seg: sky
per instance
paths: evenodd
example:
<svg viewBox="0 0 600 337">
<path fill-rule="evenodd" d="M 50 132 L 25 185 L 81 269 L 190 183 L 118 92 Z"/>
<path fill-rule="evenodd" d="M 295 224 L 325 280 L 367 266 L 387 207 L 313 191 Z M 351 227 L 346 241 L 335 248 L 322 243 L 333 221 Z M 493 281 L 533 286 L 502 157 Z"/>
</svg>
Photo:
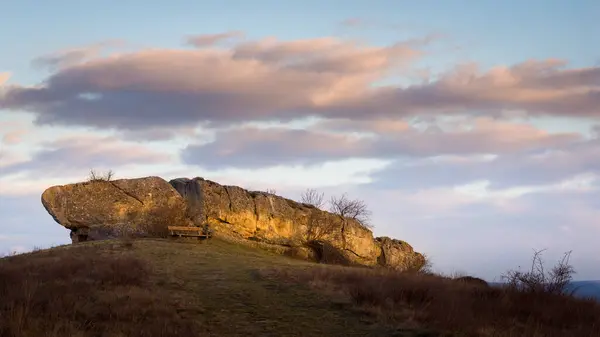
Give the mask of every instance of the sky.
<svg viewBox="0 0 600 337">
<path fill-rule="evenodd" d="M 550 266 L 569 250 L 578 280 L 600 279 L 600 256 L 596 242 L 600 232 L 600 49 L 595 41 L 600 34 L 600 2 L 594 1 L 347 1 L 118 1 L 86 2 L 63 0 L 41 9 L 39 1 L 23 0 L 0 3 L 0 254 L 70 243 L 68 231 L 56 224 L 43 208 L 39 197 L 47 187 L 84 180 L 91 169 L 114 171 L 117 179 L 156 175 L 168 179 L 196 176 L 256 190 L 275 189 L 279 195 L 297 200 L 304 189 L 313 188 L 330 196 L 343 194 L 364 200 L 371 208 L 374 235 L 401 238 L 429 256 L 436 272 L 467 273 L 493 282 L 510 269 L 527 268 L 534 250 L 546 249 L 544 256 Z"/>
</svg>

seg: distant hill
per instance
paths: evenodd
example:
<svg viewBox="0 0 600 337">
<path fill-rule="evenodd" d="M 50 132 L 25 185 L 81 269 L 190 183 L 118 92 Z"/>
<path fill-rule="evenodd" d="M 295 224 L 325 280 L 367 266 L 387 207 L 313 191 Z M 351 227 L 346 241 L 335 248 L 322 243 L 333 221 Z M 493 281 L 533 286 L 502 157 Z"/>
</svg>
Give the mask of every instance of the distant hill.
<svg viewBox="0 0 600 337">
<path fill-rule="evenodd" d="M 568 289 L 570 291 L 574 290 L 575 297 L 587 298 L 591 297 L 600 300 L 600 280 L 590 280 L 588 281 L 578 281 L 572 282 Z M 489 285 L 496 286 L 500 286 L 504 283 L 493 282 Z"/>
<path fill-rule="evenodd" d="M 592 297 L 598 299 L 600 302 L 600 280 L 595 280 L 593 281 L 580 281 L 572 282 L 570 289 L 575 289 L 575 295 L 579 297 Z"/>
</svg>

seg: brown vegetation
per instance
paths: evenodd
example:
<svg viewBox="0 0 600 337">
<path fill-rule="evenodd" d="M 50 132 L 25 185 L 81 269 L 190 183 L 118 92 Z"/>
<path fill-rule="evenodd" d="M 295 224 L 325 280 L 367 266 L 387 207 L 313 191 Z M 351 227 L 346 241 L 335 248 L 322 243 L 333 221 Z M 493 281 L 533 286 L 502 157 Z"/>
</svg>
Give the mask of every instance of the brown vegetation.
<svg viewBox="0 0 600 337">
<path fill-rule="evenodd" d="M 284 269 L 265 271 L 266 275 L 282 280 L 311 285 L 315 289 L 346 299 L 382 323 L 392 324 L 403 329 L 432 329 L 431 336 L 442 336 L 441 331 L 453 336 L 587 336 L 600 336 L 600 305 L 592 300 L 579 299 L 555 292 L 556 286 L 538 284 L 549 280 L 537 278 L 536 286 L 530 277 L 526 287 L 491 287 L 483 280 L 468 275 L 454 278 L 424 273 L 401 273 L 389 270 L 327 266 L 322 266 L 302 270 Z M 561 281 L 573 271 L 564 258 L 553 270 L 563 270 Z"/>
<path fill-rule="evenodd" d="M 367 337 L 390 336 L 390 329 L 377 325 L 368 324 L 361 320 L 361 314 L 332 304 L 329 299 L 304 287 L 261 278 L 259 272 L 263 268 L 279 266 L 302 268 L 311 265 L 305 261 L 283 258 L 275 254 L 213 239 L 209 244 L 193 244 L 154 239 L 132 239 L 132 246 L 125 249 L 119 240 L 89 242 L 0 259 L 0 336 L 22 337 L 37 336 L 258 336 L 363 336 Z"/>
<path fill-rule="evenodd" d="M 526 272 L 510 270 L 503 276 L 509 288 L 522 292 L 537 293 L 565 294 L 572 279 L 574 273 L 574 269 L 569 263 L 570 256 L 571 252 L 565 253 L 562 259 L 550 270 L 546 271 L 542 257 L 542 251 L 535 251 L 533 256 L 530 270 Z"/>
<path fill-rule="evenodd" d="M 314 206 L 315 207 L 319 209 L 323 208 L 325 204 L 324 198 L 324 194 L 323 193 L 319 193 L 314 189 L 307 189 L 306 191 L 302 193 L 301 198 L 301 203 Z"/>
<path fill-rule="evenodd" d="M 600 307 L 598 303 L 551 292 L 548 287 L 533 292 L 517 287 L 502 288 L 485 286 L 483 280 L 470 276 L 444 277 L 430 273 L 398 272 L 383 269 L 317 265 L 215 240 L 205 246 L 149 239 L 143 240 L 94 242 L 0 258 L 0 336 L 218 336 L 345 336 L 349 335 L 374 336 L 600 336 Z"/>
<path fill-rule="evenodd" d="M 189 336 L 193 330 L 193 322 L 182 319 L 175 314 L 174 305 L 167 293 L 157 289 L 150 290 L 148 280 L 151 273 L 147 265 L 137 258 L 126 253 L 102 253 L 93 246 L 77 246 L 58 250 L 40 251 L 34 253 L 9 257 L 0 260 L 0 336 L 142 336 Z"/>
</svg>

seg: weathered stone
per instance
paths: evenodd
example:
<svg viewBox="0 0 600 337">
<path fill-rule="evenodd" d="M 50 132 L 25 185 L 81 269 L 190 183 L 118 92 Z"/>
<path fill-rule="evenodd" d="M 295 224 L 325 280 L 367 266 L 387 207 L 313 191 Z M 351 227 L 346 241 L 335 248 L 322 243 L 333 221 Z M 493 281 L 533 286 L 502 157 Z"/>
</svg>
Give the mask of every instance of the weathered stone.
<svg viewBox="0 0 600 337">
<path fill-rule="evenodd" d="M 312 240 L 325 241 L 338 250 L 351 262 L 366 265 L 380 265 L 400 269 L 404 269 L 421 264 L 422 255 L 414 252 L 410 246 L 404 242 L 390 239 L 378 241 L 374 240 L 372 231 L 351 219 L 342 219 L 337 215 L 275 195 L 263 192 L 248 191 L 236 186 L 223 186 L 212 181 L 199 178 L 190 179 L 180 178 L 171 181 L 172 186 L 187 200 L 189 208 L 200 208 L 189 211 L 193 214 L 200 214 L 195 218 L 197 223 L 207 222 L 222 236 L 244 240 L 252 240 L 281 246 L 298 247 Z M 322 230 L 312 237 L 310 229 L 316 222 Z"/>
<path fill-rule="evenodd" d="M 381 252 L 378 258 L 378 264 L 385 267 L 402 270 L 419 270 L 425 263 L 425 259 L 423 255 L 414 251 L 412 246 L 401 240 L 392 239 L 388 237 L 379 237 L 374 240 L 379 245 Z"/>
<path fill-rule="evenodd" d="M 380 265 L 401 270 L 411 269 L 423 265 L 425 259 L 405 242 L 384 237 L 375 239 L 370 229 L 351 219 L 344 219 L 339 216 L 311 206 L 265 192 L 249 191 L 236 186 L 224 186 L 212 181 L 199 178 L 178 178 L 168 182 L 158 177 L 89 182 L 50 187 L 42 195 L 42 204 L 58 223 L 71 230 L 72 242 L 113 238 L 127 233 L 141 235 L 149 228 L 155 234 L 165 230 L 168 225 L 180 225 L 211 226 L 214 236 L 234 242 L 253 245 L 285 254 L 311 259 L 327 257 L 368 266 Z"/>
<path fill-rule="evenodd" d="M 67 228 L 72 230 L 71 239 L 75 242 L 108 238 L 115 235 L 124 228 L 128 231 L 156 231 L 168 225 L 182 225 L 190 223 L 185 217 L 186 211 L 186 203 L 179 193 L 172 188 L 170 184 L 160 177 L 148 177 L 135 179 L 126 179 L 111 181 L 96 181 L 49 187 L 44 191 L 41 198 L 43 206 L 57 222 Z"/>
</svg>

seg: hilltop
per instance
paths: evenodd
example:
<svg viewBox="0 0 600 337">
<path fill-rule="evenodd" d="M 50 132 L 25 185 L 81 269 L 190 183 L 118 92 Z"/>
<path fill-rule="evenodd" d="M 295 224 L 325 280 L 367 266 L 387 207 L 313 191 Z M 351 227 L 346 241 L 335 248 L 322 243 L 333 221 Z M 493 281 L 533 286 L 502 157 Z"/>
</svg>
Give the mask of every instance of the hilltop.
<svg viewBox="0 0 600 337">
<path fill-rule="evenodd" d="M 600 332 L 600 307 L 594 302 L 541 294 L 511 293 L 475 282 L 471 283 L 427 274 L 366 267 L 351 267 L 317 264 L 215 239 L 200 243 L 159 239 L 117 239 L 74 244 L 0 259 L 0 336 L 342 336 L 598 336 Z"/>
</svg>

